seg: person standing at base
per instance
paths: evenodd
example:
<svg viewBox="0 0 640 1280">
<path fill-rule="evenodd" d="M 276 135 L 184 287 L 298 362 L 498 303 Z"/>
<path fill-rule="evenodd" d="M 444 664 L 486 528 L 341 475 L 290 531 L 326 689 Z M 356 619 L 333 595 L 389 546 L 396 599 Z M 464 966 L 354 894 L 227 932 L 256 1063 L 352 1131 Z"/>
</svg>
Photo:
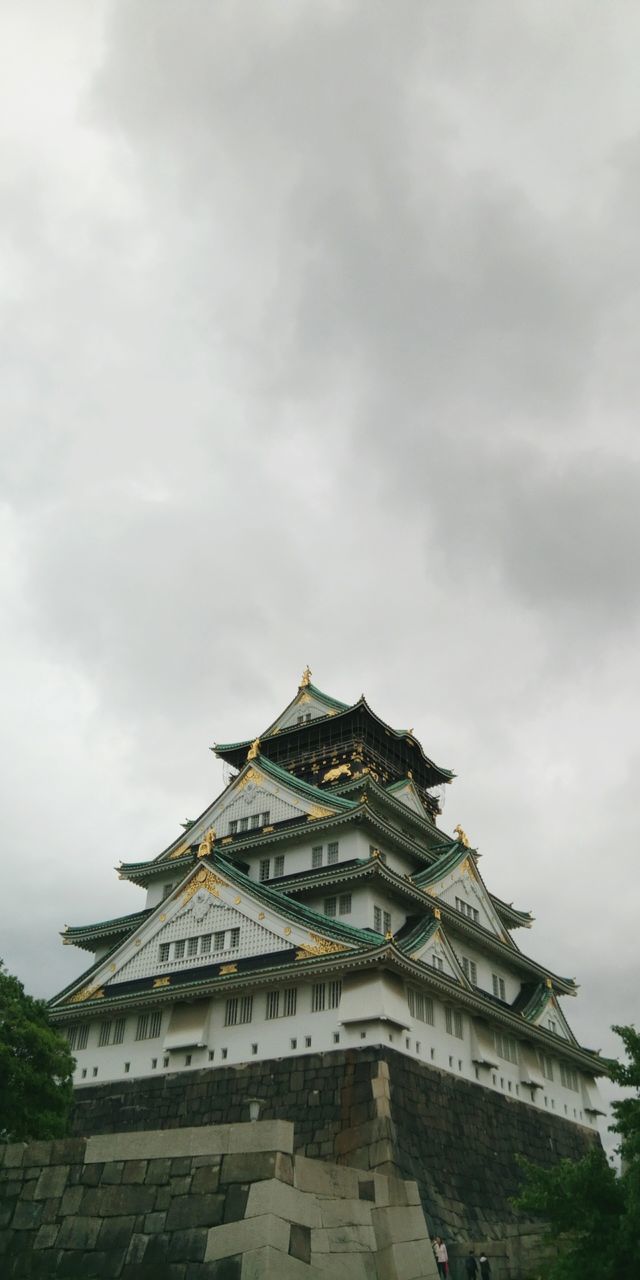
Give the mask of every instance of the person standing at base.
<svg viewBox="0 0 640 1280">
<path fill-rule="evenodd" d="M 478 1273 L 478 1264 L 473 1247 L 469 1252 L 465 1259 L 465 1269 L 468 1280 L 476 1280 Z"/>
<path fill-rule="evenodd" d="M 440 1236 L 435 1236 L 435 1254 L 439 1273 L 442 1280 L 446 1280 L 448 1273 L 448 1253 L 447 1248 L 443 1240 Z"/>
<path fill-rule="evenodd" d="M 480 1256 L 479 1261 L 481 1280 L 491 1280 L 491 1268 L 489 1260 L 483 1250 Z"/>
</svg>

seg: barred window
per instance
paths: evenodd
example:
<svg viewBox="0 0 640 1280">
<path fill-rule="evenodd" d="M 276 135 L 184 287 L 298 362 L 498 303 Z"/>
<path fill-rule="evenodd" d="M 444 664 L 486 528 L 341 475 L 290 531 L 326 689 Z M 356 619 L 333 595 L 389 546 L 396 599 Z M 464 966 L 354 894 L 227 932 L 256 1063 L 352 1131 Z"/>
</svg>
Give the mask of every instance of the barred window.
<svg viewBox="0 0 640 1280">
<path fill-rule="evenodd" d="M 200 950 L 201 954 L 207 954 L 211 952 L 212 934 L 206 934 L 201 936 L 200 943 Z"/>
<path fill-rule="evenodd" d="M 263 826 L 269 825 L 270 815 L 270 811 L 264 811 L 261 815 L 261 822 Z"/>
<path fill-rule="evenodd" d="M 434 1007 L 432 998 L 413 988 L 408 988 L 408 1000 L 409 1010 L 412 1016 L 418 1020 L 434 1026 Z"/>
<path fill-rule="evenodd" d="M 339 859 L 339 842 L 329 842 L 327 848 L 327 861 L 329 865 L 337 863 Z"/>
<path fill-rule="evenodd" d="M 385 934 L 390 933 L 391 931 L 391 914 L 387 911 L 383 911 L 383 927 Z"/>
<path fill-rule="evenodd" d="M 552 1081 L 554 1080 L 553 1067 L 553 1062 L 551 1058 L 542 1051 L 538 1050 L 537 1054 L 539 1066 L 542 1073 L 548 1080 Z"/>
<path fill-rule="evenodd" d="M 266 999 L 266 1019 L 276 1019 L 279 1015 L 280 992 L 278 991 L 268 992 Z"/>
<path fill-rule="evenodd" d="M 476 923 L 479 922 L 479 911 L 464 900 L 456 896 L 455 901 L 456 909 L 462 914 Z"/>
<path fill-rule="evenodd" d="M 324 915 L 330 917 L 335 917 L 337 912 L 337 898 L 334 896 L 324 900 Z"/>
<path fill-rule="evenodd" d="M 432 965 L 434 969 L 440 972 L 444 971 L 444 964 L 443 959 L 435 954 L 432 954 Z"/>
<path fill-rule="evenodd" d="M 382 932 L 382 911 L 380 907 L 374 905 L 374 930 L 380 933 Z"/>
<path fill-rule="evenodd" d="M 235 997 L 230 998 L 226 1001 L 225 1016 L 225 1026 L 230 1026 L 249 1023 L 252 1019 L 252 1012 L 253 996 Z"/>
<path fill-rule="evenodd" d="M 339 1007 L 341 999 L 342 985 L 341 980 L 328 982 L 328 1008 L 332 1009 Z"/>
<path fill-rule="evenodd" d="M 235 949 L 239 947 L 240 941 L 240 928 L 235 928 L 230 930 L 230 935 L 229 946 L 231 949 Z"/>
<path fill-rule="evenodd" d="M 109 1044 L 111 1039 L 112 1023 L 108 1021 L 100 1023 L 98 1043 L 98 1047 L 103 1047 Z"/>
<path fill-rule="evenodd" d="M 68 1029 L 67 1036 L 69 1047 L 72 1051 L 80 1051 L 87 1047 L 88 1040 L 89 1024 L 76 1025 Z"/>
<path fill-rule="evenodd" d="M 159 1010 L 150 1015 L 149 1030 L 148 1038 L 156 1038 L 161 1034 L 162 1014 Z"/>
<path fill-rule="evenodd" d="M 297 989 L 294 987 L 285 989 L 283 993 L 284 1003 L 284 1007 L 283 1016 L 292 1016 L 296 1014 L 297 998 Z"/>
<path fill-rule="evenodd" d="M 446 1032 L 462 1040 L 463 1036 L 463 1018 L 461 1012 L 446 1006 L 445 1013 L 445 1020 Z"/>
<path fill-rule="evenodd" d="M 467 957 L 462 957 L 461 962 L 461 966 L 465 975 L 473 985 L 477 985 L 477 967 L 476 962 Z"/>
<path fill-rule="evenodd" d="M 339 914 L 342 915 L 349 914 L 352 909 L 352 896 L 350 893 L 340 895 L 339 900 Z"/>
<path fill-rule="evenodd" d="M 165 962 L 169 960 L 170 950 L 170 943 L 162 943 L 159 947 L 159 959 L 161 962 Z"/>
<path fill-rule="evenodd" d="M 578 1093 L 579 1086 L 578 1081 L 578 1076 L 576 1071 L 562 1063 L 560 1063 L 560 1073 L 561 1083 L 567 1088 Z"/>
<path fill-rule="evenodd" d="M 280 877 L 284 875 L 284 871 L 285 861 L 284 855 L 277 855 L 274 860 L 274 877 Z"/>
<path fill-rule="evenodd" d="M 143 1014 L 138 1017 L 137 1022 L 135 1039 L 138 1041 L 148 1038 L 149 1016 L 148 1014 Z"/>
<path fill-rule="evenodd" d="M 260 882 L 264 882 L 270 878 L 270 858 L 260 859 L 259 868 L 259 878 Z"/>
<path fill-rule="evenodd" d="M 165 901 L 170 895 L 174 887 L 174 881 L 169 883 L 165 883 L 162 888 L 162 900 Z"/>
<path fill-rule="evenodd" d="M 196 955 L 198 951 L 198 945 L 199 941 L 198 937 L 190 937 L 187 941 L 187 955 L 190 957 Z"/>
<path fill-rule="evenodd" d="M 120 1044 L 124 1042 L 126 1023 L 126 1018 L 116 1019 L 114 1026 L 112 1044 Z"/>
<path fill-rule="evenodd" d="M 229 826 L 228 828 L 229 834 L 233 835 L 237 834 L 238 828 L 238 819 L 234 819 L 229 821 Z"/>
<path fill-rule="evenodd" d="M 323 845 L 312 847 L 312 869 L 316 869 L 322 866 L 323 862 Z"/>
<path fill-rule="evenodd" d="M 495 1049 L 499 1056 L 505 1060 L 517 1065 L 518 1061 L 518 1043 L 514 1038 L 501 1032 L 494 1031 L 494 1039 Z"/>
<path fill-rule="evenodd" d="M 179 940 L 174 943 L 174 959 L 184 958 L 185 948 L 185 940 Z"/>
<path fill-rule="evenodd" d="M 238 1018 L 238 997 L 228 998 L 226 1002 L 225 1013 L 225 1026 L 229 1026 L 236 1025 Z"/>
<path fill-rule="evenodd" d="M 214 933 L 214 950 L 218 951 L 224 949 L 225 931 L 218 931 Z"/>
<path fill-rule="evenodd" d="M 326 987 L 324 983 L 319 983 L 312 986 L 312 1012 L 322 1011 L 325 1009 L 326 997 Z"/>
<path fill-rule="evenodd" d="M 492 975 L 492 985 L 493 995 L 504 1001 L 506 997 L 505 979 L 494 973 Z"/>
</svg>

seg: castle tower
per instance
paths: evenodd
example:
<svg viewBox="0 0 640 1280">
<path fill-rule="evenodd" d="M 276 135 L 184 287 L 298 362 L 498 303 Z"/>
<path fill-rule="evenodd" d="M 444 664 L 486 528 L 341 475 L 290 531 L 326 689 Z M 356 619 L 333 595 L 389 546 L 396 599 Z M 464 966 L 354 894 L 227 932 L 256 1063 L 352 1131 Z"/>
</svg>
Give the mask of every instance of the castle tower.
<svg viewBox="0 0 640 1280">
<path fill-rule="evenodd" d="M 424 1064 L 583 1126 L 594 1127 L 602 1110 L 595 1079 L 606 1070 L 598 1055 L 577 1043 L 560 1002 L 576 993 L 574 980 L 557 975 L 527 956 L 514 941 L 514 931 L 532 926 L 531 916 L 490 893 L 479 870 L 478 855 L 459 826 L 451 835 L 438 826 L 440 792 L 454 775 L 427 757 L 412 730 L 393 730 L 361 699 L 348 706 L 314 687 L 307 668 L 292 702 L 256 740 L 216 746 L 215 751 L 236 772 L 224 791 L 157 858 L 120 866 L 119 875 L 146 891 L 145 907 L 135 914 L 66 928 L 62 940 L 94 953 L 92 966 L 51 1001 L 51 1017 L 65 1028 L 76 1059 L 76 1086 L 322 1052 L 383 1046 Z"/>
</svg>

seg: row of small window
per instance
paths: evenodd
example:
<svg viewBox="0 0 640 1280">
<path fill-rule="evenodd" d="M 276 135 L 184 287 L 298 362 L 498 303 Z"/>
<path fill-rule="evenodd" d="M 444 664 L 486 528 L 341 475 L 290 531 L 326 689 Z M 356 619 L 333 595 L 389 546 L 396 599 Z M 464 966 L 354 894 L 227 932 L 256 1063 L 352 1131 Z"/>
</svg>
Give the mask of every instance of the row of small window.
<svg viewBox="0 0 640 1280">
<path fill-rule="evenodd" d="M 271 870 L 271 858 L 265 858 L 261 859 L 259 865 L 259 879 L 261 883 L 273 878 L 283 877 L 284 873 L 285 860 L 284 855 L 277 855 L 273 861 L 273 874 Z"/>
<path fill-rule="evenodd" d="M 464 900 L 456 896 L 455 901 L 455 906 L 458 911 L 477 924 L 479 921 L 479 911 Z"/>
<path fill-rule="evenodd" d="M 177 960 L 220 952 L 236 949 L 240 946 L 240 927 L 191 937 L 159 945 L 159 961 L 163 963 Z"/>
<path fill-rule="evenodd" d="M 323 845 L 312 846 L 311 857 L 311 864 L 313 870 L 322 867 L 325 863 L 325 849 Z M 339 842 L 329 842 L 326 847 L 326 865 L 333 865 L 339 862 Z"/>
<path fill-rule="evenodd" d="M 464 955 L 461 959 L 461 966 L 465 975 L 474 986 L 477 985 L 477 963 Z M 493 995 L 505 1002 L 506 996 L 506 991 L 505 980 L 498 974 L 492 973 L 492 985 Z"/>
<path fill-rule="evenodd" d="M 271 1020 L 281 1017 L 295 1016 L 297 1008 L 297 988 L 289 988 L 268 993 L 266 999 L 265 1018 Z M 339 1008 L 342 988 L 341 980 L 312 984 L 311 995 L 311 1011 L 316 1012 Z M 230 997 L 226 1002 L 224 1026 L 234 1026 L 251 1023 L 253 1015 L 253 996 Z"/>
<path fill-rule="evenodd" d="M 240 833 L 260 828 L 269 824 L 270 816 L 270 811 L 265 811 L 236 819 L 230 820 L 228 830 L 230 835 L 234 835 Z"/>
<path fill-rule="evenodd" d="M 579 1092 L 579 1082 L 577 1072 L 573 1069 L 561 1062 L 556 1064 L 559 1070 L 561 1084 L 565 1087 L 575 1092 Z M 554 1078 L 554 1062 L 548 1055 L 541 1051 L 538 1051 L 538 1063 L 541 1071 L 545 1078 L 553 1082 Z"/>
<path fill-rule="evenodd" d="M 101 1022 L 98 1029 L 98 1047 L 122 1044 L 125 1038 L 126 1024 L 126 1018 L 120 1018 Z M 136 1041 L 160 1037 L 162 1022 L 162 1012 L 153 1012 L 139 1015 L 137 1019 L 135 1037 Z M 86 1049 L 88 1044 L 90 1024 L 84 1023 L 70 1027 L 67 1031 L 67 1039 L 70 1049 L 75 1052 Z"/>
<path fill-rule="evenodd" d="M 323 907 L 325 917 L 334 917 L 337 915 L 347 915 L 351 913 L 352 907 L 352 895 L 349 893 L 326 898 Z"/>
<path fill-rule="evenodd" d="M 434 1003 L 432 998 L 413 988 L 408 988 L 407 996 L 409 1012 L 415 1019 L 431 1026 L 435 1026 Z M 464 1039 L 464 1032 L 463 1015 L 458 1011 L 446 1005 L 445 1010 L 445 1028 L 448 1033 L 460 1039 Z"/>
</svg>

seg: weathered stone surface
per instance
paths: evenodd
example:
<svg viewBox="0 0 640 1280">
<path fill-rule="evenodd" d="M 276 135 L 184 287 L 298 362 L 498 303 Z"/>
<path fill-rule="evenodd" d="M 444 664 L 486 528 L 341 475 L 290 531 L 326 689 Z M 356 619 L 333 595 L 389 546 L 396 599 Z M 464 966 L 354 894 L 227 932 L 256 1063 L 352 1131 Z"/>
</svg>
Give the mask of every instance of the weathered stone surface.
<svg viewBox="0 0 640 1280">
<path fill-rule="evenodd" d="M 172 1231 L 201 1226 L 208 1227 L 214 1227 L 222 1222 L 224 1203 L 224 1196 L 220 1194 L 206 1195 L 191 1194 L 174 1197 L 167 1212 L 166 1227 L 167 1231 Z"/>
<path fill-rule="evenodd" d="M 98 1217 L 79 1216 L 66 1218 L 61 1225 L 56 1243 L 59 1249 L 71 1249 L 76 1250 L 93 1248 L 97 1241 L 102 1224 Z"/>
<path fill-rule="evenodd" d="M 293 1257 L 289 1256 L 273 1246 L 266 1246 L 246 1252 L 243 1259 L 242 1280 L 312 1280 L 313 1272 L 309 1266 Z"/>
<path fill-rule="evenodd" d="M 377 1255 L 378 1280 L 438 1280 L 438 1273 L 433 1251 L 429 1242 L 408 1242 L 392 1244 Z"/>
<path fill-rule="evenodd" d="M 276 1179 L 255 1182 L 252 1186 L 249 1193 L 246 1212 L 246 1219 L 265 1214 L 274 1214 L 291 1222 L 296 1222 L 309 1227 L 319 1227 L 321 1223 L 319 1204 L 314 1194 L 303 1192 Z"/>
<path fill-rule="evenodd" d="M 265 1215 L 239 1222 L 220 1225 L 209 1231 L 205 1257 L 207 1261 L 257 1249 L 270 1245 L 284 1254 L 288 1254 L 290 1230 L 290 1224 L 272 1215 Z"/>
<path fill-rule="evenodd" d="M 207 1230 L 203 1228 L 175 1231 L 171 1234 L 168 1255 L 170 1261 L 184 1261 L 203 1262 L 207 1243 Z"/>
<path fill-rule="evenodd" d="M 54 1198 L 62 1195 L 68 1179 L 69 1166 L 61 1165 L 45 1167 L 36 1182 L 33 1198 L 37 1200 Z"/>
</svg>

